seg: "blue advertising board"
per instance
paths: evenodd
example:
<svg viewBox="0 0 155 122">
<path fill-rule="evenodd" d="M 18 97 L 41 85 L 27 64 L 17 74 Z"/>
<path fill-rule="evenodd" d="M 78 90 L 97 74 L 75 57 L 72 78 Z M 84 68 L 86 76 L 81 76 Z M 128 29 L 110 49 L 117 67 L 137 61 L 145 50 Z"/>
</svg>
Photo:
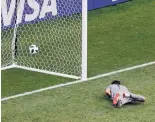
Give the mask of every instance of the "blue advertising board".
<svg viewBox="0 0 155 122">
<path fill-rule="evenodd" d="M 14 27 L 15 24 L 22 25 L 20 24 L 32 23 L 36 22 L 41 21 L 52 19 L 56 19 L 59 17 L 65 16 L 69 16 L 76 13 L 81 13 L 82 11 L 82 0 L 2 0 L 1 4 L 1 26 L 2 30 L 7 28 Z M 88 0 L 88 10 L 90 10 L 98 8 L 112 5 L 127 1 L 129 0 Z M 16 9 L 17 7 L 17 1 L 19 1 L 18 6 L 18 10 Z"/>
<path fill-rule="evenodd" d="M 94 0 L 88 0 L 88 10 L 93 10 L 94 8 Z"/>
<path fill-rule="evenodd" d="M 88 0 L 88 10 L 91 10 L 103 7 L 113 5 L 119 4 L 120 3 L 130 1 L 128 0 Z"/>
<path fill-rule="evenodd" d="M 22 24 L 31 23 L 35 23 L 39 21 L 47 20 L 52 19 L 56 19 L 63 16 L 71 16 L 72 14 L 81 13 L 82 11 L 82 0 L 2 0 L 1 11 L 1 24 L 2 24 L 1 28 L 4 29 L 12 27 L 14 27 L 15 24 L 21 25 Z M 18 3 L 18 8 L 17 6 Z M 17 2 L 18 1 L 20 2 Z M 17 8 L 19 9 L 16 9 Z"/>
</svg>

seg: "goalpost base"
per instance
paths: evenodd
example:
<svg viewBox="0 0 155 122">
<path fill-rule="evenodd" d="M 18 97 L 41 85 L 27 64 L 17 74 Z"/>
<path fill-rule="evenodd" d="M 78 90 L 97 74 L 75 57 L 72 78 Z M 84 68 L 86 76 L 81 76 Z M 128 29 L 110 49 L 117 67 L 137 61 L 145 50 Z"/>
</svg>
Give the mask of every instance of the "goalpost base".
<svg viewBox="0 0 155 122">
<path fill-rule="evenodd" d="M 13 65 L 5 66 L 7 67 L 2 67 L 1 70 L 5 70 L 13 68 L 17 67 L 16 66 L 12 64 Z"/>
<path fill-rule="evenodd" d="M 17 68 L 26 70 L 38 72 L 42 73 L 47 74 L 58 76 L 69 78 L 74 79 L 79 79 L 81 78 L 76 76 L 70 75 L 69 75 L 61 73 L 52 72 L 44 70 L 37 69 L 23 66 L 19 66 L 19 65 L 12 64 L 12 65 L 1 68 L 1 70 L 5 70 L 13 68 Z"/>
</svg>

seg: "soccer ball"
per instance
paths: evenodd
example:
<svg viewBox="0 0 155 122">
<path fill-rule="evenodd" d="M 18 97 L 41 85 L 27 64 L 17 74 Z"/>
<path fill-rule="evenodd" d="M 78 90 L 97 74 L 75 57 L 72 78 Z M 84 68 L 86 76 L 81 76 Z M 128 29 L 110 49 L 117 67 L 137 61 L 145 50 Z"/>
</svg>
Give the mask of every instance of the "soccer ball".
<svg viewBox="0 0 155 122">
<path fill-rule="evenodd" d="M 39 49 L 36 45 L 33 44 L 29 46 L 29 50 L 30 54 L 34 54 L 38 53 Z"/>
</svg>

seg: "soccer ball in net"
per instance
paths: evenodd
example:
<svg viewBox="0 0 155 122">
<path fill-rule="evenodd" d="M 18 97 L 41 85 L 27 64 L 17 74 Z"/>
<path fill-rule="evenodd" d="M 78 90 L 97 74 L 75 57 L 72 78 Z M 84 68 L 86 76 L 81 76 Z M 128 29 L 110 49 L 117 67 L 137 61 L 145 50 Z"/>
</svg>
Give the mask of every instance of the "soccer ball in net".
<svg viewBox="0 0 155 122">
<path fill-rule="evenodd" d="M 30 54 L 34 54 L 38 53 L 39 49 L 37 46 L 33 44 L 34 45 L 30 45 L 29 47 L 29 50 Z"/>
</svg>

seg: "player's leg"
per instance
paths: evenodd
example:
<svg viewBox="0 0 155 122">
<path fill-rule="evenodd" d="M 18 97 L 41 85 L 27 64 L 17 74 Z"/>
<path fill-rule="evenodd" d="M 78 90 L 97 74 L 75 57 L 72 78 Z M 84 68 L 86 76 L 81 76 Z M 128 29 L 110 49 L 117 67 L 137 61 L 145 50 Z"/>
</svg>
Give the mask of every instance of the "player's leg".
<svg viewBox="0 0 155 122">
<path fill-rule="evenodd" d="M 117 107 L 121 107 L 123 105 L 132 101 L 133 101 L 133 99 L 129 97 L 123 95 L 125 94 L 123 92 L 119 92 L 117 93 L 116 93 L 113 99 L 113 105 Z"/>
<path fill-rule="evenodd" d="M 116 107 L 120 107 L 128 103 L 130 103 L 134 100 L 132 98 L 124 97 L 126 98 L 122 97 L 118 100 L 118 101 L 116 105 Z"/>
<path fill-rule="evenodd" d="M 118 101 L 122 96 L 122 94 L 118 92 L 118 93 L 115 94 L 113 98 L 113 104 L 115 107 Z"/>
<path fill-rule="evenodd" d="M 130 95 L 130 99 L 131 98 L 136 101 L 141 102 L 145 102 L 145 97 L 143 96 L 131 93 Z"/>
</svg>

